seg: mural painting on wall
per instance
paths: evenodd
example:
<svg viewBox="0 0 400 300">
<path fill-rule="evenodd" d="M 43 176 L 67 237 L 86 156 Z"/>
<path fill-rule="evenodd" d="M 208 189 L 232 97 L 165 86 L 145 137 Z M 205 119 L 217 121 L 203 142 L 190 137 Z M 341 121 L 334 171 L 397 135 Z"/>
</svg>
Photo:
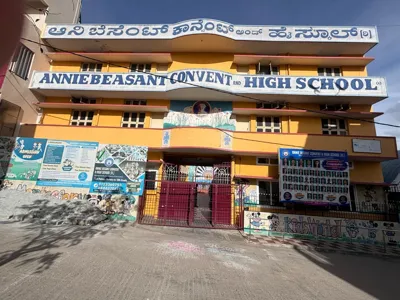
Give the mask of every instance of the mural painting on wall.
<svg viewBox="0 0 400 300">
<path fill-rule="evenodd" d="M 323 151 L 300 149 L 293 149 L 281 148 L 279 152 L 279 170 L 281 175 L 279 180 L 282 202 L 297 202 L 315 205 L 324 205 L 328 204 L 341 205 L 350 205 L 349 180 L 349 169 L 347 152 L 331 151 Z"/>
<path fill-rule="evenodd" d="M 400 224 L 398 223 L 379 221 L 370 221 L 354 219 L 348 219 L 321 217 L 261 212 L 251 212 L 245 212 L 244 224 L 245 232 L 249 234 L 272 235 L 281 236 L 284 232 L 286 237 L 296 237 L 296 234 L 306 238 L 314 238 L 330 240 L 339 240 L 363 243 L 368 244 L 380 244 L 385 243 L 400 247 Z"/>
<path fill-rule="evenodd" d="M 15 138 L 5 137 L 0 137 L 0 181 L 2 178 L 3 180 L 6 175 L 7 171 L 15 145 Z"/>
<path fill-rule="evenodd" d="M 121 194 L 142 195 L 144 188 L 144 184 L 148 147 L 127 145 L 105 144 L 101 144 L 98 148 L 94 167 L 93 180 L 90 189 L 90 193 L 102 193 Z"/>
<path fill-rule="evenodd" d="M 369 212 L 378 212 L 382 210 L 382 206 L 385 202 L 385 197 L 386 199 L 385 193 L 382 187 L 378 187 L 370 185 L 356 185 L 357 195 L 357 200 L 356 204 L 358 211 Z"/>
<path fill-rule="evenodd" d="M 251 184 L 248 182 L 243 182 L 235 185 L 235 199 L 236 205 L 239 205 L 239 203 L 243 203 L 245 206 L 249 206 L 258 205 L 259 203 L 257 188 L 257 185 L 253 184 Z"/>
<path fill-rule="evenodd" d="M 38 178 L 42 163 L 47 142 L 47 139 L 42 139 L 28 138 L 18 137 L 15 141 L 15 146 L 12 152 L 11 158 L 9 162 L 9 167 L 6 175 L 6 179 L 13 180 L 23 180 L 35 182 Z M 11 144 L 7 145 L 11 147 Z"/>
<path fill-rule="evenodd" d="M 195 102 L 193 101 L 171 101 L 170 106 L 170 111 L 164 119 L 164 128 L 181 127 L 207 127 L 231 130 L 235 130 L 236 124 L 235 119 L 231 119 L 232 113 L 232 102 L 220 102 L 216 101 L 212 102 L 200 101 Z"/>
<path fill-rule="evenodd" d="M 210 186 L 211 182 L 212 184 L 213 176 L 214 167 L 200 166 L 195 167 L 196 182 L 198 182 L 197 191 L 200 193 L 209 193 Z"/>
<path fill-rule="evenodd" d="M 37 181 L 37 186 L 57 186 L 75 188 L 89 188 L 93 174 L 93 169 L 98 143 L 94 142 L 67 141 L 61 140 L 48 140 L 47 145 L 39 175 Z"/>
</svg>

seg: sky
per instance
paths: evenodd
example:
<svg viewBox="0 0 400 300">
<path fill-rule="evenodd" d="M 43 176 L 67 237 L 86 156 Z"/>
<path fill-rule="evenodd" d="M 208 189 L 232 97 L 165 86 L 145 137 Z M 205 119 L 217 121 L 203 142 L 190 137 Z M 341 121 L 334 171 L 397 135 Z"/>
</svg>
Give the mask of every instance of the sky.
<svg viewBox="0 0 400 300">
<path fill-rule="evenodd" d="M 82 0 L 82 23 L 146 24 L 170 24 L 190 19 L 201 18 L 211 18 L 235 24 L 252 25 L 308 25 L 315 26 L 319 25 L 334 26 L 378 26 L 379 44 L 366 54 L 376 59 L 368 67 L 368 76 L 379 76 L 386 77 L 388 86 L 389 98 L 374 105 L 374 111 L 386 113 L 374 121 L 400 125 L 400 59 L 398 59 L 400 52 L 400 0 L 240 0 L 149 0 L 145 1 L 123 0 Z M 378 135 L 396 136 L 399 150 L 400 148 L 400 128 L 393 128 L 385 126 L 376 125 Z"/>
</svg>

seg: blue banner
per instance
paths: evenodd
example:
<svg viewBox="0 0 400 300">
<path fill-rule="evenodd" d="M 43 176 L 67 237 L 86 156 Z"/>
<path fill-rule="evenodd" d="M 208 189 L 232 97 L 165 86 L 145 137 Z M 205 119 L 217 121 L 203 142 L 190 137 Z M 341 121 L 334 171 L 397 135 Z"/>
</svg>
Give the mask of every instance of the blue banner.
<svg viewBox="0 0 400 300">
<path fill-rule="evenodd" d="M 279 152 L 280 186 L 280 196 L 282 202 L 299 202 L 309 204 L 325 205 L 329 204 L 342 205 L 350 205 L 350 194 L 349 192 L 350 178 L 347 152 L 315 150 L 281 148 Z"/>
</svg>

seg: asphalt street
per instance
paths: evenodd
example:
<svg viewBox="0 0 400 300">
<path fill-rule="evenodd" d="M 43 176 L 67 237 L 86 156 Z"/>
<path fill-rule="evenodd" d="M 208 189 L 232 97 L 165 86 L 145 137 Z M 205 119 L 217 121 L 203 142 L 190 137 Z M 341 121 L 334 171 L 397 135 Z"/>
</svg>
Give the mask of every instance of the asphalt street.
<svg viewBox="0 0 400 300">
<path fill-rule="evenodd" d="M 400 260 L 375 257 L 316 252 L 305 249 L 290 249 L 282 247 L 268 247 L 249 243 L 236 231 L 205 230 L 143 226 L 132 226 L 128 224 L 104 224 L 92 227 L 53 227 L 46 225 L 34 225 L 1 223 L 0 228 L 0 300 L 41 299 L 55 300 L 68 299 L 80 300 L 89 299 L 223 299 L 359 299 L 398 299 L 398 273 L 400 269 Z"/>
</svg>

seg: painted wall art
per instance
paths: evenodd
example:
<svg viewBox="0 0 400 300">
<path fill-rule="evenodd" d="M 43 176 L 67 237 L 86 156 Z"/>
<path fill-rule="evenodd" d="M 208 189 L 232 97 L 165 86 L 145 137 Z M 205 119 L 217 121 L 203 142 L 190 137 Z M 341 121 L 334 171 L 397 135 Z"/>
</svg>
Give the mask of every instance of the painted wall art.
<svg viewBox="0 0 400 300">
<path fill-rule="evenodd" d="M 207 127 L 231 130 L 235 130 L 236 124 L 236 120 L 232 118 L 232 102 L 220 102 L 216 101 L 212 102 L 202 101 L 171 101 L 170 106 L 170 110 L 164 120 L 164 128 L 183 127 Z"/>
</svg>

